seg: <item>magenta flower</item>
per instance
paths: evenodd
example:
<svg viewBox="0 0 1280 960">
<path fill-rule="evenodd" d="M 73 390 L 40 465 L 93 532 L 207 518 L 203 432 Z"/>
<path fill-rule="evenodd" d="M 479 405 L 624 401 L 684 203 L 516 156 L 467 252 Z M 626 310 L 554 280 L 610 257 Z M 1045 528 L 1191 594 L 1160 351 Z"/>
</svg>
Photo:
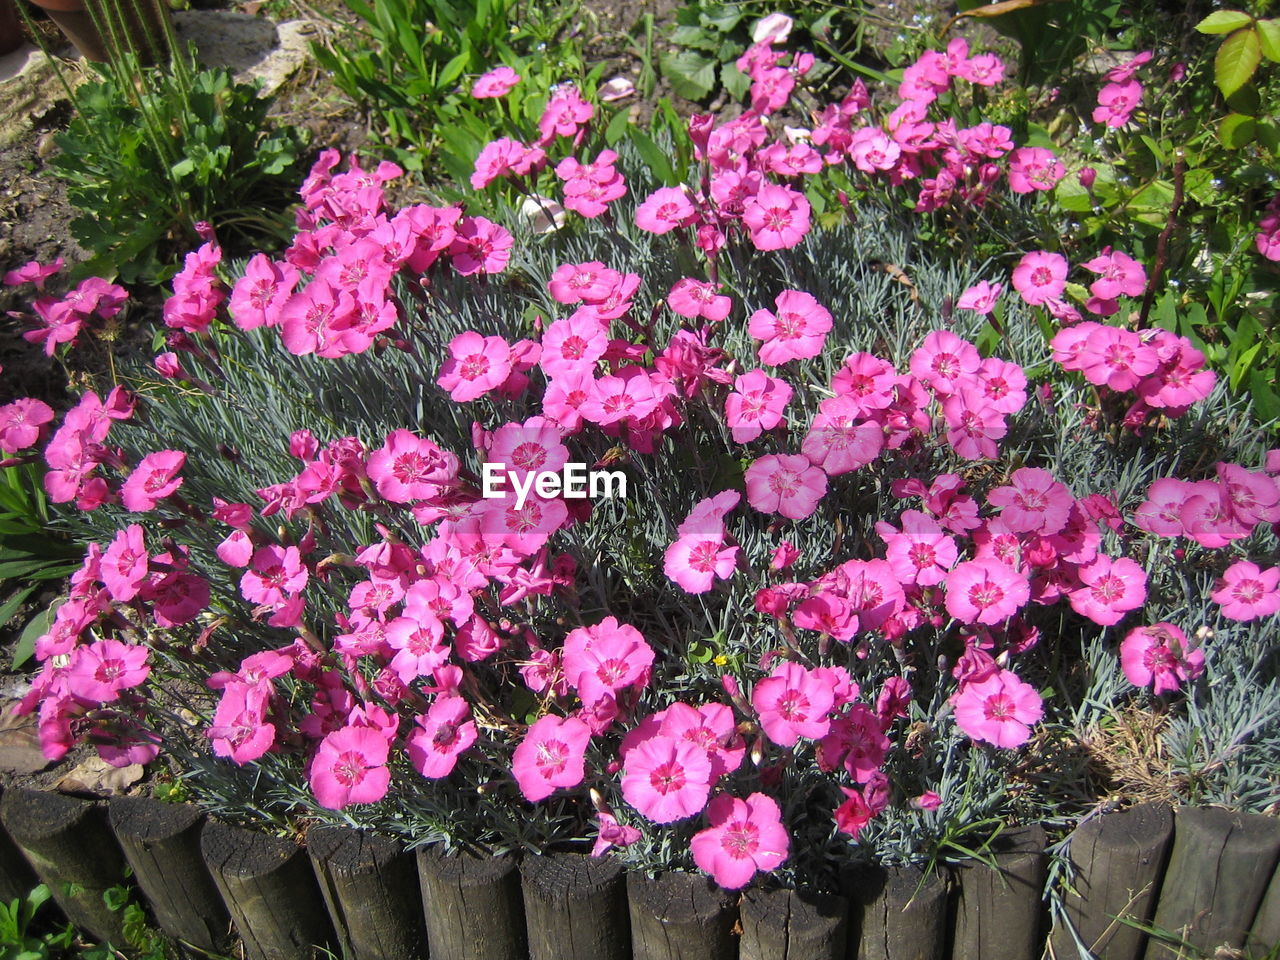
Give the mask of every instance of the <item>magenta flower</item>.
<svg viewBox="0 0 1280 960">
<path fill-rule="evenodd" d="M 460 275 L 468 276 L 480 273 L 489 274 L 503 271 L 507 265 L 514 242 L 513 236 L 502 227 L 483 217 L 464 217 L 458 224 L 454 232 L 454 237 L 447 249 L 455 269 Z"/>
<path fill-rule="evenodd" d="M 766 251 L 791 248 L 797 245 L 810 229 L 810 205 L 803 195 L 788 187 L 769 184 L 761 187 L 757 193 L 746 200 L 742 217 L 743 223 L 749 228 L 752 242 L 758 250 Z"/>
<path fill-rule="evenodd" d="M 605 695 L 612 695 L 627 687 L 647 685 L 655 653 L 638 629 L 628 624 L 621 624 L 612 616 L 593 626 L 576 628 L 566 637 L 561 653 L 565 676 L 586 704 L 595 702 Z"/>
<path fill-rule="evenodd" d="M 228 306 L 234 323 L 243 331 L 263 326 L 275 326 L 281 322 L 280 310 L 293 293 L 300 277 L 299 270 L 287 263 L 277 263 L 265 254 L 259 253 L 249 260 L 241 277 L 233 287 Z"/>
<path fill-rule="evenodd" d="M 183 478 L 177 475 L 185 463 L 186 453 L 174 450 L 163 450 L 146 455 L 131 472 L 121 489 L 121 500 L 125 508 L 133 512 L 144 512 L 153 509 L 160 500 L 176 492 L 183 482 Z"/>
<path fill-rule="evenodd" d="M 977 284 L 965 290 L 958 299 L 956 303 L 957 308 L 971 310 L 981 315 L 987 315 L 991 313 L 1003 290 L 1003 284 L 982 281 Z"/>
<path fill-rule="evenodd" d="M 437 779 L 447 777 L 453 769 L 459 758 L 477 739 L 477 728 L 471 717 L 470 707 L 463 697 L 455 695 L 442 695 L 437 698 L 425 715 L 420 715 L 415 719 L 419 727 L 406 738 L 406 752 L 413 767 L 426 778 Z"/>
<path fill-rule="evenodd" d="M 624 848 L 633 844 L 642 837 L 641 831 L 628 825 L 620 824 L 612 814 L 601 810 L 597 815 L 598 827 L 597 837 L 590 856 L 597 857 L 603 856 L 609 849 L 615 847 Z"/>
<path fill-rule="evenodd" d="M 442 450 L 430 440 L 417 437 L 409 431 L 401 429 L 388 434 L 383 446 L 369 455 L 366 472 L 381 497 L 393 503 L 407 503 L 439 496 L 452 484 L 458 472 L 459 464 L 456 455 Z"/>
<path fill-rule="evenodd" d="M 589 375 L 597 362 L 605 353 L 608 346 L 608 337 L 602 325 L 596 320 L 576 314 L 571 317 L 554 321 L 543 333 L 539 364 L 549 377 L 554 379 L 580 372 Z"/>
<path fill-rule="evenodd" d="M 476 99 L 493 98 L 498 98 L 506 95 L 522 78 L 511 67 L 503 65 L 495 68 L 481 75 L 475 82 L 471 90 L 471 96 Z"/>
<path fill-rule="evenodd" d="M 137 524 L 131 524 L 118 533 L 101 558 L 99 578 L 113 599 L 123 603 L 137 596 L 149 572 L 149 556 L 145 545 L 143 528 Z"/>
<path fill-rule="evenodd" d="M 947 613 L 964 623 L 998 624 L 1014 615 L 1029 600 L 1030 590 L 1027 577 L 1006 564 L 993 559 L 978 559 L 960 563 L 949 572 L 945 580 Z"/>
<path fill-rule="evenodd" d="M 793 359 L 816 357 L 822 350 L 827 334 L 832 328 L 832 316 L 811 294 L 795 290 L 785 290 L 775 298 L 776 313 L 763 308 L 752 314 L 747 329 L 753 338 L 764 341 L 759 349 L 760 361 L 772 365 L 778 365 Z"/>
<path fill-rule="evenodd" d="M 664 556 L 664 572 L 668 578 L 679 585 L 689 594 L 700 594 L 710 590 L 716 578 L 727 579 L 732 575 L 736 565 L 739 548 L 735 545 L 726 547 L 723 538 L 694 534 L 681 537 L 667 547 Z"/>
<path fill-rule="evenodd" d="M 675 283 L 667 297 L 667 303 L 674 312 L 687 318 L 702 317 L 713 322 L 723 321 L 728 315 L 733 304 L 730 297 L 718 293 L 715 285 L 690 278 L 682 278 Z"/>
<path fill-rule="evenodd" d="M 1122 127 L 1128 122 L 1133 112 L 1141 102 L 1144 91 L 1142 84 L 1135 80 L 1126 79 L 1122 82 L 1107 83 L 1099 92 L 1097 106 L 1092 113 L 1093 121 L 1114 128 Z"/>
<path fill-rule="evenodd" d="M 648 197 L 636 210 L 635 223 L 639 228 L 655 234 L 664 234 L 678 227 L 689 225 L 695 217 L 695 209 L 685 193 L 677 188 L 660 188 Z"/>
<path fill-rule="evenodd" d="M 681 702 L 676 702 L 663 711 L 642 722 L 641 727 L 648 721 L 658 721 L 657 734 L 680 741 L 694 744 L 706 752 L 711 766 L 711 782 L 713 783 L 726 773 L 732 772 L 740 766 L 746 752 L 744 741 L 737 731 L 732 709 L 725 704 L 712 702 L 696 708 Z"/>
<path fill-rule="evenodd" d="M 789 850 L 789 837 L 781 822 L 780 811 L 776 802 L 767 796 L 758 792 L 750 795 L 746 801 L 724 794 L 718 795 L 706 808 L 709 827 L 695 834 L 690 845 L 696 865 L 725 889 L 739 889 L 747 884 L 757 871 L 770 872 L 786 861 Z"/>
<path fill-rule="evenodd" d="M 1035 688 L 1021 680 L 1011 671 L 1001 670 L 987 679 L 966 684 L 951 698 L 958 727 L 972 739 L 991 743 L 1000 748 L 1013 748 L 1021 745 L 1029 739 L 1031 726 L 1038 722 L 1043 714 L 1043 701 Z"/>
<path fill-rule="evenodd" d="M 1127 558 L 1112 559 L 1100 554 L 1093 562 L 1079 569 L 1076 574 L 1082 586 L 1068 592 L 1068 600 L 1075 611 L 1101 625 L 1108 626 L 1119 622 L 1127 612 L 1140 607 L 1146 599 L 1147 574 L 1138 563 Z"/>
<path fill-rule="evenodd" d="M 813 466 L 808 457 L 802 455 L 767 455 L 756 460 L 746 469 L 745 478 L 748 501 L 753 508 L 764 513 L 777 513 L 790 519 L 801 519 L 812 514 L 827 491 L 827 476 L 820 468 Z"/>
<path fill-rule="evenodd" d="M 1040 305 L 1059 298 L 1065 289 L 1069 265 L 1065 258 L 1058 254 L 1044 251 L 1036 251 L 1025 254 L 1014 269 L 1012 275 L 1013 286 L 1028 305 Z"/>
<path fill-rule="evenodd" d="M 145 646 L 131 645 L 112 639 L 103 639 L 74 648 L 65 674 L 68 693 L 78 698 L 98 704 L 115 701 L 121 691 L 137 686 L 145 681 L 151 671 L 147 661 L 150 650 Z"/>
<path fill-rule="evenodd" d="M 1010 189 L 1016 193 L 1023 194 L 1035 191 L 1049 191 L 1067 174 L 1065 167 L 1051 150 L 1038 147 L 1024 147 L 1013 151 L 1009 158 L 1009 175 Z"/>
<path fill-rule="evenodd" d="M 826 735 L 830 727 L 829 715 L 834 703 L 834 693 L 830 680 L 796 663 L 784 663 L 755 685 L 751 699 L 752 706 L 758 713 L 761 727 L 772 742 L 784 747 L 793 747 L 801 736 L 818 740 Z"/>
<path fill-rule="evenodd" d="M 737 377 L 734 382 L 734 391 L 727 396 L 725 403 L 725 414 L 734 442 L 746 443 L 759 437 L 765 430 L 772 429 L 784 421 L 784 411 L 792 396 L 792 388 L 783 380 L 770 377 L 761 370 L 753 370 Z"/>
<path fill-rule="evenodd" d="M 953 394 L 963 385 L 973 383 L 981 364 L 981 357 L 973 345 L 949 331 L 939 330 L 930 333 L 919 348 L 912 353 L 910 360 L 910 372 L 936 393 L 943 395 Z"/>
<path fill-rule="evenodd" d="M 309 578 L 308 568 L 302 561 L 299 549 L 295 546 L 282 547 L 275 545 L 268 545 L 255 550 L 252 560 L 252 568 L 242 576 L 240 586 L 242 594 L 249 602 L 275 607 L 304 588 Z"/>
<path fill-rule="evenodd" d="M 206 736 L 211 740 L 214 755 L 228 757 L 240 765 L 256 760 L 273 747 L 276 734 L 275 726 L 266 719 L 271 683 L 253 684 L 234 680 L 225 686 Z"/>
<path fill-rule="evenodd" d="M 512 772 L 524 797 L 531 802 L 537 802 L 551 795 L 557 788 L 577 786 L 585 776 L 585 751 L 591 736 L 590 727 L 580 719 L 546 715 L 533 724 L 513 753 Z"/>
<path fill-rule="evenodd" d="M 1016 470 L 1010 475 L 1010 485 L 996 488 L 988 494 L 987 501 L 990 505 L 1002 508 L 1000 516 L 1011 532 L 1050 535 L 1058 533 L 1065 527 L 1074 501 L 1069 490 L 1046 469 L 1024 467 Z"/>
<path fill-rule="evenodd" d="M 1121 644 L 1121 665 L 1127 679 L 1136 686 L 1152 686 L 1154 694 L 1159 695 L 1177 691 L 1183 683 L 1201 676 L 1204 669 L 1204 654 L 1200 649 L 1192 647 L 1184 633 L 1172 623 L 1161 622 L 1131 630 Z"/>
<path fill-rule="evenodd" d="M 390 744 L 380 731 L 369 727 L 347 726 L 327 734 L 318 746 L 310 766 L 310 782 L 318 803 L 328 809 L 342 809 L 352 803 L 376 803 L 385 796 L 390 783 L 390 771 L 387 765 Z"/>
<path fill-rule="evenodd" d="M 956 393 L 944 397 L 942 401 L 942 412 L 947 428 L 947 441 L 958 454 L 966 459 L 995 459 L 999 453 L 998 441 L 1006 435 L 1008 426 L 1004 416 L 986 396 L 982 387 L 964 386 Z"/>
<path fill-rule="evenodd" d="M 14 454 L 34 445 L 40 438 L 43 426 L 54 419 L 54 412 L 48 405 L 37 399 L 24 397 L 0 407 L 0 452 Z"/>
<path fill-rule="evenodd" d="M 467 331 L 451 339 L 449 346 L 450 357 L 443 364 L 437 381 L 438 385 L 449 392 L 452 399 L 459 402 L 474 400 L 500 386 L 513 371 L 511 346 L 499 336 L 485 336 L 473 331 Z"/>
<path fill-rule="evenodd" d="M 712 767 L 707 751 L 696 744 L 666 736 L 658 735 L 646 739 L 632 747 L 625 755 L 621 787 L 624 799 L 642 815 L 656 823 L 670 823 L 696 815 L 705 807 L 709 795 Z"/>
<path fill-rule="evenodd" d="M 885 444 L 885 429 L 878 420 L 862 420 L 859 401 L 847 396 L 836 396 L 822 401 L 812 424 L 801 445 L 801 452 L 828 476 L 832 477 L 856 470 L 869 464 L 879 455 Z"/>
<path fill-rule="evenodd" d="M 1276 613 L 1280 608 L 1280 567 L 1271 567 L 1264 570 L 1249 561 L 1242 560 L 1231 564 L 1217 582 L 1210 598 L 1221 605 L 1222 615 L 1228 619 L 1246 622 Z"/>
<path fill-rule="evenodd" d="M 564 83 L 553 89 L 551 97 L 539 118 L 540 143 L 546 144 L 558 136 L 580 138 L 581 129 L 594 116 L 594 107 L 583 99 L 577 87 L 571 83 Z"/>
</svg>

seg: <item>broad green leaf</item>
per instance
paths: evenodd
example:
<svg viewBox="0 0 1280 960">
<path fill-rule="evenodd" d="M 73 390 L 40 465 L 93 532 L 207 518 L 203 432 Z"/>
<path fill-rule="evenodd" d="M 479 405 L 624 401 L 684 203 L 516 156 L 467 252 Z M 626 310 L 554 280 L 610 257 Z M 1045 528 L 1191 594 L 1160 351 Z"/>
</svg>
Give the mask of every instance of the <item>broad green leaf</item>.
<svg viewBox="0 0 1280 960">
<path fill-rule="evenodd" d="M 47 609 L 32 618 L 22 632 L 14 649 L 12 665 L 15 670 L 19 669 L 29 661 L 34 655 L 35 642 L 38 637 L 48 632 L 57 610 L 61 605 L 63 600 L 54 601 Z"/>
<path fill-rule="evenodd" d="M 1233 10 L 1214 11 L 1199 22 L 1194 29 L 1205 34 L 1227 34 L 1246 26 L 1253 22 L 1252 17 L 1245 12 Z"/>
<path fill-rule="evenodd" d="M 1215 59 L 1215 80 L 1223 95 L 1229 97 L 1243 86 L 1253 75 L 1261 59 L 1261 47 L 1258 33 L 1254 28 L 1240 29 L 1229 36 L 1218 49 Z"/>
<path fill-rule="evenodd" d="M 1055 188 L 1055 196 L 1059 206 L 1063 209 L 1071 212 L 1084 213 L 1093 210 L 1093 200 L 1088 191 L 1079 182 L 1078 178 L 1074 176 L 1068 176 L 1059 181 Z"/>
<path fill-rule="evenodd" d="M 1229 149 L 1238 149 L 1250 143 L 1255 139 L 1257 128 L 1256 119 L 1233 112 L 1223 119 L 1219 128 L 1219 138 L 1223 145 Z"/>
<path fill-rule="evenodd" d="M 17 590 L 0 605 L 0 627 L 6 626 L 16 613 L 25 599 L 37 588 L 38 584 L 32 583 Z"/>
<path fill-rule="evenodd" d="M 666 52 L 661 55 L 659 62 L 661 71 L 672 84 L 672 88 L 677 95 L 693 101 L 700 101 L 707 97 L 715 86 L 716 78 L 716 62 L 691 50 L 682 50 L 675 52 Z"/>
<path fill-rule="evenodd" d="M 609 147 L 615 146 L 626 134 L 629 123 L 628 110 L 618 110 L 607 125 L 604 136 L 606 143 Z"/>
<path fill-rule="evenodd" d="M 1256 27 L 1259 36 L 1261 53 L 1269 60 L 1273 62 L 1280 62 L 1280 19 L 1257 20 Z"/>
<path fill-rule="evenodd" d="M 740 100 L 748 93 L 752 80 L 732 63 L 723 63 L 721 69 L 721 77 L 722 83 L 733 99 Z"/>
<path fill-rule="evenodd" d="M 655 176 L 667 186 L 676 186 L 679 181 L 668 156 L 651 138 L 638 128 L 632 126 L 629 130 L 629 134 L 636 149 Z"/>
</svg>

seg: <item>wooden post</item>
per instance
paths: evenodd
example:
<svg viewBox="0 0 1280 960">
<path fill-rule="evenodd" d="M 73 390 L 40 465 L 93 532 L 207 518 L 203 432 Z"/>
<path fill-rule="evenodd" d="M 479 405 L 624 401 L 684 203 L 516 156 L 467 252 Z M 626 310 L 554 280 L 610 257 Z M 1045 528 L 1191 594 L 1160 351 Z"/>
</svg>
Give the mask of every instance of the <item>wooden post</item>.
<svg viewBox="0 0 1280 960">
<path fill-rule="evenodd" d="M 1210 955 L 1223 944 L 1240 949 L 1248 934 L 1280 855 L 1280 823 L 1265 816 L 1229 812 L 1219 808 L 1180 808 L 1175 815 L 1174 843 L 1152 926 L 1177 935 Z M 1148 960 L 1167 960 L 1180 955 L 1177 947 L 1152 936 L 1145 955 Z"/>
<path fill-rule="evenodd" d="M 528 960 L 526 928 L 516 859 L 510 855 L 478 857 L 468 853 L 447 855 L 434 846 L 418 849 L 419 875 L 432 960 Z"/>
<path fill-rule="evenodd" d="M 989 851 L 996 864 L 994 868 L 978 861 L 966 864 L 959 871 L 959 894 L 956 906 L 953 956 L 959 960 L 1023 960 L 1040 956 L 1043 946 L 1041 934 L 1043 909 L 1041 903 L 1046 867 L 1044 830 L 1037 825 L 1008 830 L 998 836 Z"/>
<path fill-rule="evenodd" d="M 622 865 L 612 858 L 594 858 L 582 853 L 554 853 L 524 859 L 521 866 L 523 895 L 528 935 L 530 960 L 629 960 L 631 953 L 625 879 Z"/>
<path fill-rule="evenodd" d="M 947 930 L 948 887 L 946 877 L 935 872 L 928 876 L 918 867 L 866 865 L 855 868 L 846 876 L 846 888 L 852 902 L 849 957 L 859 960 L 944 960 Z"/>
<path fill-rule="evenodd" d="M 202 853 L 244 944 L 248 960 L 311 960 L 318 947 L 334 947 L 334 937 L 304 849 L 290 841 L 211 821 L 206 824 L 201 835 Z"/>
<path fill-rule="evenodd" d="M 1154 914 L 1174 829 L 1172 809 L 1166 804 L 1149 803 L 1127 810 L 1094 817 L 1077 828 L 1070 843 L 1070 858 L 1073 870 L 1068 891 L 1064 895 L 1066 914 L 1082 943 L 1103 960 L 1141 960 L 1148 937 L 1139 929 L 1116 918 L 1122 917 L 1147 925 Z M 1078 950 L 1069 929 L 1060 924 L 1054 927 L 1052 941 L 1055 955 L 1060 958 L 1076 957 Z"/>
<path fill-rule="evenodd" d="M 109 910 L 102 895 L 110 888 L 124 883 L 125 859 L 107 824 L 104 810 L 96 803 L 56 793 L 22 788 L 9 788 L 0 801 L 0 816 L 7 831 L 50 891 L 69 921 L 99 940 L 108 941 L 119 948 L 128 947 L 123 928 L 123 911 Z"/>
<path fill-rule="evenodd" d="M 316 826 L 307 833 L 307 847 L 319 886 L 343 949 L 343 955 L 351 960 L 427 960 L 427 941 L 414 857 L 393 839 L 340 826 Z"/>
<path fill-rule="evenodd" d="M 199 836 L 205 819 L 203 811 L 191 804 L 170 804 L 146 797 L 118 797 L 109 802 L 110 823 L 134 873 L 135 880 L 150 904 L 159 926 L 171 936 L 207 952 L 225 952 L 230 944 L 230 918 L 202 856 Z"/>
<path fill-rule="evenodd" d="M 1257 912 L 1250 935 L 1246 943 L 1246 954 L 1263 957 L 1280 946 L 1280 867 L 1277 867 Z"/>
<path fill-rule="evenodd" d="M 720 889 L 704 875 L 672 871 L 649 878 L 639 871 L 627 875 L 633 960 L 734 960 L 738 957 L 737 940 L 732 933 L 737 917 L 736 896 Z"/>
<path fill-rule="evenodd" d="M 0 829 L 0 902 L 7 904 L 13 900 L 25 898 L 40 882 L 28 861 L 6 832 Z M 4 792 L 0 790 L 0 798 Z"/>
<path fill-rule="evenodd" d="M 848 901 L 842 896 L 805 894 L 789 890 L 752 888 L 746 891 L 739 906 L 743 931 L 740 944 L 740 960 L 843 960 L 846 954 Z"/>
</svg>

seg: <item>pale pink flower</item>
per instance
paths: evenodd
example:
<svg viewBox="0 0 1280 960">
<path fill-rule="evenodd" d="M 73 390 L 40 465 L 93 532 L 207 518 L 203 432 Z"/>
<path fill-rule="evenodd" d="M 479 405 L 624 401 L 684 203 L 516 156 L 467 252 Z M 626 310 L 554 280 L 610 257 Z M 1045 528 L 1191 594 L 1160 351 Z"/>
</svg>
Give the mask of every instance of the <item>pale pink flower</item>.
<svg viewBox="0 0 1280 960">
<path fill-rule="evenodd" d="M 981 315 L 986 315 L 990 314 L 1003 291 L 1003 284 L 982 281 L 977 284 L 965 290 L 958 299 L 956 303 L 957 308 L 971 310 Z"/>
<path fill-rule="evenodd" d="M 1008 670 L 1001 670 L 987 679 L 962 685 L 961 689 L 951 698 L 957 724 L 973 740 L 985 741 L 1006 749 L 1020 746 L 1029 739 L 1031 727 L 1042 719 L 1043 703 L 1038 691 Z"/>
<path fill-rule="evenodd" d="M 1280 567 L 1271 567 L 1264 570 L 1249 561 L 1240 560 L 1230 565 L 1215 585 L 1211 598 L 1220 605 L 1223 616 L 1232 620 L 1247 622 L 1276 613 L 1280 608 Z"/>
<path fill-rule="evenodd" d="M 709 795 L 712 769 L 707 751 L 696 744 L 666 736 L 658 735 L 646 739 L 635 745 L 626 753 L 622 771 L 621 788 L 624 799 L 642 815 L 656 823 L 670 823 L 696 815 L 705 807 Z"/>
<path fill-rule="evenodd" d="M 756 339 L 764 341 L 759 349 L 759 355 L 762 362 L 772 365 L 779 365 L 793 359 L 802 359 L 817 356 L 822 350 L 827 334 L 832 328 L 832 316 L 811 294 L 797 290 L 785 290 L 775 298 L 776 313 L 762 308 L 753 313 L 748 324 L 748 332 Z"/>
<path fill-rule="evenodd" d="M 756 460 L 746 469 L 745 478 L 748 500 L 752 507 L 763 513 L 778 513 L 790 519 L 801 519 L 812 514 L 827 490 L 827 477 L 821 468 L 813 466 L 808 457 L 801 455 L 767 455 Z"/>
<path fill-rule="evenodd" d="M 511 67 L 503 65 L 495 68 L 487 72 L 478 78 L 472 87 L 471 96 L 476 99 L 491 98 L 498 98 L 506 95 L 521 79 L 520 75 L 515 72 Z"/>
<path fill-rule="evenodd" d="M 707 809 L 709 827 L 695 834 L 690 843 L 695 864 L 725 889 L 738 889 L 746 885 L 757 871 L 770 872 L 786 861 L 789 850 L 789 837 L 781 822 L 780 811 L 776 802 L 764 794 L 752 793 L 746 801 L 722 793 L 712 800 Z"/>
</svg>

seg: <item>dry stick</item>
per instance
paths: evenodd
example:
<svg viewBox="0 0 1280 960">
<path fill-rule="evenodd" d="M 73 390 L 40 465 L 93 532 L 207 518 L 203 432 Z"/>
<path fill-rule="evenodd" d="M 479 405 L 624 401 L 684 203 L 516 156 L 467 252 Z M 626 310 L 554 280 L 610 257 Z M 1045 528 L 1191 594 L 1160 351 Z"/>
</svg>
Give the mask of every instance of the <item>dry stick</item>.
<svg viewBox="0 0 1280 960">
<path fill-rule="evenodd" d="M 1138 324 L 1139 331 L 1146 328 L 1155 293 L 1168 259 L 1168 243 L 1177 222 L 1177 216 L 1184 199 L 1184 183 L 1186 168 L 1186 156 L 1182 148 L 1177 148 L 1174 170 L 1174 194 L 1165 226 L 1158 239 L 1155 259 L 1141 307 Z"/>
</svg>

